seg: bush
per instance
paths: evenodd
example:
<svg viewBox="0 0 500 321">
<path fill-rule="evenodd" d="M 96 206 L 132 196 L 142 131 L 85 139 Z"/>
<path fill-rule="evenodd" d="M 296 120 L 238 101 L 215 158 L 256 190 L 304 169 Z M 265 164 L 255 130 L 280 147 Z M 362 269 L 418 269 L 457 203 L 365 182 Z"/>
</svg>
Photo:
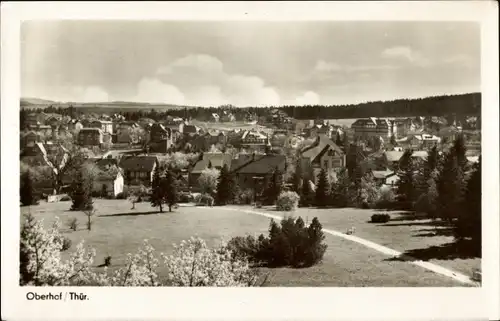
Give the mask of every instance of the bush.
<svg viewBox="0 0 500 321">
<path fill-rule="evenodd" d="M 75 218 L 73 218 L 68 221 L 68 226 L 71 230 L 76 231 L 78 226 L 78 220 Z"/>
<path fill-rule="evenodd" d="M 121 192 L 122 193 L 118 193 L 116 196 L 116 199 L 122 199 L 120 200 L 127 199 L 127 195 L 126 197 L 125 193 Z"/>
<path fill-rule="evenodd" d="M 253 202 L 254 194 L 253 190 L 251 189 L 246 189 L 238 195 L 237 196 L 237 203 L 240 205 L 248 205 L 252 203 Z"/>
<path fill-rule="evenodd" d="M 213 205 L 214 203 L 214 199 L 211 195 L 207 194 L 198 194 L 194 199 L 195 203 L 200 206 L 209 205 Z"/>
<path fill-rule="evenodd" d="M 379 209 L 395 209 L 397 206 L 396 196 L 392 188 L 388 188 L 386 189 L 380 189 L 380 194 L 378 199 L 376 202 L 375 207 Z"/>
<path fill-rule="evenodd" d="M 281 193 L 278 197 L 276 205 L 277 210 L 282 211 L 291 211 L 295 210 L 298 206 L 298 205 L 300 198 L 298 194 L 294 192 L 290 191 L 286 191 Z"/>
<path fill-rule="evenodd" d="M 229 241 L 228 246 L 235 258 L 246 258 L 256 265 L 262 265 L 270 267 L 292 266 L 293 267 L 306 267 L 314 265 L 321 261 L 328 246 L 323 243 L 324 235 L 322 231 L 322 227 L 317 218 L 314 218 L 310 226 L 306 227 L 301 217 L 294 219 L 290 217 L 283 220 L 280 227 L 274 220 L 271 220 L 269 231 L 269 236 L 265 237 L 261 234 L 257 240 L 253 236 L 241 237 L 235 237 Z"/>
<path fill-rule="evenodd" d="M 384 214 L 373 214 L 371 217 L 371 222 L 374 223 L 387 223 L 390 219 L 390 215 L 386 213 Z"/>
<path fill-rule="evenodd" d="M 193 201 L 193 196 L 188 192 L 180 192 L 179 195 L 179 203 L 188 203 Z"/>
</svg>

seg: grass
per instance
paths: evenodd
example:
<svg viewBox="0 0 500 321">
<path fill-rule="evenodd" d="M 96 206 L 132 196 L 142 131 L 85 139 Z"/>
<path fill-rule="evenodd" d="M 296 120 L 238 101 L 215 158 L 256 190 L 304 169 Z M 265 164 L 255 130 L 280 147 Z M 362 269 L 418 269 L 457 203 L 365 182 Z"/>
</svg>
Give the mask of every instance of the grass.
<svg viewBox="0 0 500 321">
<path fill-rule="evenodd" d="M 58 215 L 63 224 L 62 232 L 73 241 L 73 246 L 68 252 L 73 250 L 78 242 L 84 239 L 86 244 L 94 247 L 97 251 L 95 262 L 96 267 L 104 262 L 105 256 L 112 255 L 111 270 L 124 266 L 127 253 L 135 253 L 146 237 L 158 252 L 171 253 L 173 249 L 172 244 L 196 235 L 206 240 L 209 246 L 215 246 L 223 236 L 226 240 L 233 236 L 267 234 L 269 219 L 262 216 L 244 213 L 236 210 L 232 211 L 191 207 L 180 207 L 173 212 L 158 213 L 147 203 L 136 204 L 136 209 L 132 211 L 130 202 L 122 200 L 95 200 L 97 211 L 91 231 L 85 229 L 85 215 L 80 212 L 69 212 L 71 202 L 49 203 L 43 202 L 37 206 L 20 208 L 22 213 L 32 212 L 35 217 L 43 219 L 47 228 Z M 328 247 L 323 262 L 316 266 L 304 269 L 279 268 L 275 269 L 262 269 L 270 274 L 268 286 L 463 286 L 458 282 L 403 261 L 389 260 L 387 256 L 353 242 L 327 235 L 326 240 Z M 386 227 L 366 223 L 370 212 L 350 209 L 340 210 L 299 209 L 296 214 L 310 219 L 317 215 L 324 227 L 339 230 L 356 225 L 356 235 L 398 249 L 395 243 L 400 242 L 399 249 L 425 247 L 435 237 L 415 237 L 407 233 L 413 227 L 405 226 Z M 79 228 L 76 232 L 69 229 L 66 222 L 75 217 L 79 220 Z M 167 271 L 159 270 L 160 276 Z"/>
<path fill-rule="evenodd" d="M 391 220 L 387 223 L 370 223 L 370 217 L 377 211 L 369 210 L 348 208 L 338 209 L 312 209 L 299 208 L 295 214 L 311 219 L 317 216 L 324 228 L 345 232 L 349 227 L 355 227 L 357 236 L 388 247 L 418 259 L 431 262 L 467 275 L 472 275 L 472 270 L 481 267 L 480 253 L 475 253 L 469 248 L 467 243 L 455 243 L 450 229 L 439 222 L 433 222 L 427 219 L 420 219 L 411 214 L 402 212 L 388 212 L 391 216 Z"/>
</svg>

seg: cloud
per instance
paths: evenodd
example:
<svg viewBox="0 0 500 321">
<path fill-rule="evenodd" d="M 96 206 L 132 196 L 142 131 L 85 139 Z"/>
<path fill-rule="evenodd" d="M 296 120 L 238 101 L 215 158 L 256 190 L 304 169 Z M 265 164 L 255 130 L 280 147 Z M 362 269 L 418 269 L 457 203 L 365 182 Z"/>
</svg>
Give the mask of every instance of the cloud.
<svg viewBox="0 0 500 321">
<path fill-rule="evenodd" d="M 421 66 L 425 66 L 429 64 L 429 61 L 420 53 L 411 49 L 410 47 L 400 46 L 396 46 L 394 47 L 386 48 L 381 54 L 382 57 L 386 59 L 397 59 L 408 62 L 415 65 Z"/>
<path fill-rule="evenodd" d="M 110 98 L 109 94 L 105 90 L 98 86 L 90 86 L 86 87 L 82 86 L 63 86 L 61 87 L 52 87 L 51 92 L 47 91 L 42 94 L 32 94 L 31 96 L 39 97 L 43 97 L 46 99 L 63 102 L 78 102 L 87 103 L 108 102 Z"/>
<path fill-rule="evenodd" d="M 322 60 L 318 60 L 315 66 L 314 70 L 318 72 L 327 72 L 325 73 L 334 72 L 349 72 L 347 73 L 358 72 L 374 71 L 383 70 L 389 70 L 398 69 L 399 67 L 394 65 L 386 64 L 374 65 L 376 64 L 370 65 L 363 65 L 361 64 L 357 65 L 343 64 L 341 65 L 333 62 L 329 62 Z"/>
<path fill-rule="evenodd" d="M 257 106 L 280 105 L 280 96 L 274 88 L 265 86 L 264 81 L 260 78 L 255 76 L 231 75 L 226 80 L 226 94 L 230 103 L 239 106 Z"/>
<path fill-rule="evenodd" d="M 218 58 L 204 54 L 191 54 L 173 61 L 166 65 L 159 68 L 156 73 L 155 84 L 163 83 L 176 88 L 178 92 L 178 96 L 183 95 L 185 104 L 201 106 L 216 106 L 224 104 L 231 104 L 237 106 L 258 106 L 279 105 L 281 100 L 279 95 L 276 89 L 266 85 L 264 80 L 261 77 L 238 74 L 232 74 L 225 72 L 223 63 Z"/>
<path fill-rule="evenodd" d="M 177 104 L 181 105 L 185 103 L 185 98 L 183 93 L 176 87 L 170 84 L 164 83 L 157 79 L 153 78 L 144 78 L 139 81 L 137 88 L 137 94 L 131 100 L 137 102 L 158 103 Z"/>
<path fill-rule="evenodd" d="M 329 72 L 342 70 L 342 68 L 339 64 L 328 62 L 322 60 L 318 60 L 316 64 L 314 70 L 322 72 Z"/>
<path fill-rule="evenodd" d="M 83 90 L 82 92 L 80 101 L 85 102 L 105 102 L 109 101 L 109 97 L 108 93 L 99 87 L 91 86 L 93 87 L 88 87 Z"/>
<path fill-rule="evenodd" d="M 191 54 L 174 61 L 168 65 L 159 68 L 156 74 L 172 74 L 183 71 L 192 70 L 198 73 L 203 74 L 218 74 L 223 72 L 223 63 L 218 59 L 209 55 L 203 54 Z"/>
<path fill-rule="evenodd" d="M 318 94 L 309 90 L 302 95 L 296 98 L 294 103 L 297 105 L 315 105 L 319 104 L 320 98 Z"/>
</svg>

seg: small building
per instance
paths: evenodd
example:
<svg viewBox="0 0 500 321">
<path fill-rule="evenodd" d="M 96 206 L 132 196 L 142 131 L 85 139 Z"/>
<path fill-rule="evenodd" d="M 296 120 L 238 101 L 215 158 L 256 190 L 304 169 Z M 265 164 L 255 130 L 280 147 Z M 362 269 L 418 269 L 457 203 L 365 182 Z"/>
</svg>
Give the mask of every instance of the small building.
<svg viewBox="0 0 500 321">
<path fill-rule="evenodd" d="M 148 145 L 150 152 L 157 153 L 165 153 L 169 150 L 173 143 L 173 138 L 172 131 L 168 128 L 167 128 L 162 124 L 156 123 L 151 126 L 148 132 Z"/>
<path fill-rule="evenodd" d="M 381 118 L 369 117 L 371 118 L 360 119 L 356 120 L 351 126 L 354 131 L 354 136 L 358 138 L 367 139 L 372 137 L 376 137 L 380 136 L 384 138 L 389 138 L 393 136 L 397 137 L 397 123 L 386 118 Z"/>
<path fill-rule="evenodd" d="M 113 134 L 113 124 L 111 121 L 105 120 L 95 120 L 91 122 L 90 123 L 89 127 L 93 128 L 97 128 L 101 129 L 103 133 Z"/>
<path fill-rule="evenodd" d="M 203 153 L 201 159 L 196 162 L 191 170 L 189 174 L 189 186 L 196 190 L 198 186 L 198 180 L 203 170 L 207 169 L 211 164 L 211 167 L 216 169 L 221 170 L 224 165 L 227 165 L 229 171 L 231 167 L 231 161 L 232 157 L 231 154 L 225 153 Z"/>
<path fill-rule="evenodd" d="M 346 161 L 346 156 L 342 149 L 338 146 L 330 139 L 324 135 L 319 135 L 313 143 L 305 148 L 300 152 L 301 158 L 301 163 L 303 167 L 312 169 L 314 176 L 316 177 L 322 169 L 328 171 L 332 169 L 345 167 Z"/>
<path fill-rule="evenodd" d="M 123 171 L 124 179 L 126 185 L 141 185 L 150 186 L 152 182 L 154 172 L 156 168 L 159 164 L 158 160 L 156 156 L 123 156 L 120 161 L 119 166 Z"/>
<path fill-rule="evenodd" d="M 393 171 L 391 170 L 373 170 L 372 173 L 374 180 L 378 186 L 387 185 L 391 186 L 395 186 L 399 179 L 398 175 Z"/>
<path fill-rule="evenodd" d="M 124 185 L 124 178 L 121 169 L 117 165 L 116 159 L 97 159 L 92 161 L 94 161 L 99 170 L 93 182 L 93 192 L 101 194 L 102 196 L 112 196 L 116 197 L 118 194 L 123 193 Z M 106 195 L 102 195 L 104 192 Z"/>
<path fill-rule="evenodd" d="M 83 146 L 100 146 L 104 143 L 104 139 L 102 130 L 99 128 L 81 128 L 77 135 L 77 139 L 78 145 Z"/>
<path fill-rule="evenodd" d="M 253 154 L 243 155 L 239 155 L 238 159 L 231 161 L 231 167 L 230 171 L 235 175 L 241 190 L 250 189 L 256 189 L 262 193 L 264 186 L 258 185 L 270 178 L 277 168 L 283 174 L 286 170 L 286 159 L 284 155 L 271 154 L 263 155 L 258 155 L 254 153 Z"/>
</svg>

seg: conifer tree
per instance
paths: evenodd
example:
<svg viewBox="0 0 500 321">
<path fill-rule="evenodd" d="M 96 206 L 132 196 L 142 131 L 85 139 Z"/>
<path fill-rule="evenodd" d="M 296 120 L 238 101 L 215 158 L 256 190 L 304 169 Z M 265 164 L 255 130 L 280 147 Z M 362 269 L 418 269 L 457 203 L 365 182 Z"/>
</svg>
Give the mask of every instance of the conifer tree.
<svg viewBox="0 0 500 321">
<path fill-rule="evenodd" d="M 162 180 L 161 184 L 163 189 L 164 195 L 164 200 L 166 204 L 167 204 L 169 208 L 169 212 L 173 211 L 172 210 L 172 207 L 178 202 L 179 198 L 178 185 L 177 181 L 173 172 L 169 170 L 166 174 L 165 178 Z"/>
<path fill-rule="evenodd" d="M 233 196 L 232 193 L 233 183 L 231 178 L 226 164 L 225 163 L 221 170 L 218 180 L 216 196 L 216 204 L 221 205 L 225 205 L 232 200 Z"/>
<path fill-rule="evenodd" d="M 316 192 L 315 196 L 316 204 L 319 207 L 324 207 L 328 205 L 328 192 L 330 188 L 326 171 L 322 168 L 320 172 L 318 175 L 317 181 L 318 181 L 316 188 Z"/>
<path fill-rule="evenodd" d="M 341 168 L 337 173 L 336 177 L 336 181 L 332 184 L 331 189 L 331 197 L 332 205 L 336 207 L 345 207 L 349 205 L 349 193 L 350 183 L 347 171 L 345 168 Z"/>
<path fill-rule="evenodd" d="M 79 166 L 79 167 L 76 173 L 76 176 L 72 183 L 71 191 L 72 205 L 71 210 L 79 210 L 84 211 L 93 209 L 92 190 L 93 186 L 92 175 L 86 175 L 85 169 L 83 164 Z"/>
<path fill-rule="evenodd" d="M 342 145 L 345 153 L 347 153 L 349 151 L 350 145 L 349 138 L 346 132 L 345 134 L 344 132 L 343 136 L 343 140 Z"/>
<path fill-rule="evenodd" d="M 399 179 L 397 186 L 397 199 L 401 204 L 402 208 L 408 209 L 412 208 L 416 195 L 414 173 L 415 170 L 412 158 L 413 151 L 408 149 L 404 153 L 400 160 L 398 173 Z"/>
<path fill-rule="evenodd" d="M 470 237 L 480 250 L 481 240 L 481 156 L 478 163 L 474 164 L 470 177 L 467 182 L 467 185 L 460 213 L 457 221 L 455 225 L 455 232 L 456 238 L 460 239 Z"/>
<path fill-rule="evenodd" d="M 338 133 L 337 131 L 336 136 L 335 144 L 339 146 L 343 146 L 343 141 L 339 132 Z"/>
<path fill-rule="evenodd" d="M 22 174 L 21 177 L 20 196 L 20 200 L 23 206 L 35 205 L 39 203 L 37 202 L 36 198 L 33 183 L 32 175 L 30 170 L 28 170 Z"/>
<path fill-rule="evenodd" d="M 299 205 L 303 207 L 306 207 L 312 204 L 313 193 L 310 186 L 310 181 L 307 179 L 303 179 L 301 189 Z"/>
<path fill-rule="evenodd" d="M 360 149 L 358 145 L 353 144 L 349 146 L 348 152 L 346 156 L 346 166 L 348 173 L 350 181 L 357 187 L 358 187 L 360 183 L 363 176 L 363 170 L 361 166 L 361 157 L 360 153 L 361 153 Z"/>
<path fill-rule="evenodd" d="M 159 207 L 161 214 L 163 211 L 163 205 L 165 202 L 165 196 L 164 183 L 160 175 L 160 170 L 157 166 L 153 174 L 152 188 L 151 197 L 151 206 L 154 207 Z"/>
<path fill-rule="evenodd" d="M 439 203 L 438 213 L 440 218 L 447 220 L 451 222 L 457 217 L 461 210 L 464 192 L 464 174 L 453 149 L 451 149 L 445 156 L 442 168 L 441 168 L 437 184 L 438 194 L 438 205 Z"/>
<path fill-rule="evenodd" d="M 271 205 L 275 203 L 278 197 L 282 190 L 283 186 L 283 180 L 281 172 L 278 167 L 276 167 L 269 181 L 268 186 L 265 191 L 265 201 L 267 205 Z"/>
<path fill-rule="evenodd" d="M 300 193 L 301 184 L 302 180 L 302 168 L 301 163 L 299 158 L 296 162 L 295 171 L 292 177 L 292 190 L 296 192 L 296 193 Z"/>
</svg>

